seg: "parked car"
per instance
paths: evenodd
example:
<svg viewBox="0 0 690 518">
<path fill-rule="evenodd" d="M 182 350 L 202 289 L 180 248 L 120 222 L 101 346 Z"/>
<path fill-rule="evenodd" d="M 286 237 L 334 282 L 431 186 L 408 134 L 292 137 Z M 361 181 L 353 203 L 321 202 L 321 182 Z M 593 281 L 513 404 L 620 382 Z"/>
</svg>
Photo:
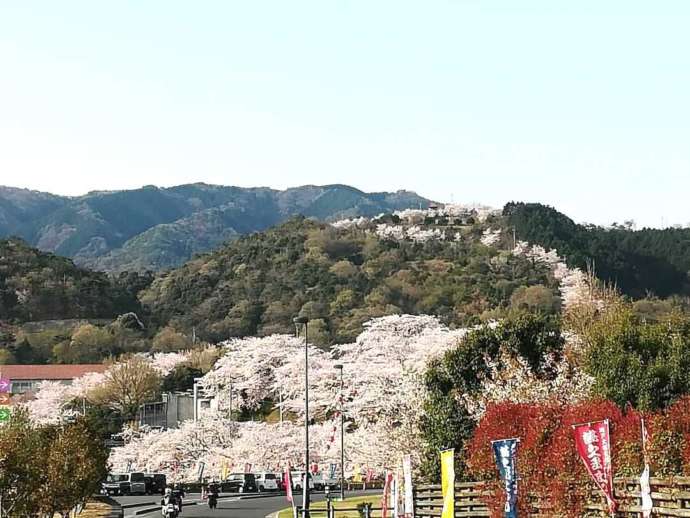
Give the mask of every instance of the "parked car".
<svg viewBox="0 0 690 518">
<path fill-rule="evenodd" d="M 277 491 L 279 488 L 278 481 L 275 474 L 271 472 L 260 472 L 255 475 L 256 482 L 259 492 L 268 491 Z"/>
<path fill-rule="evenodd" d="M 282 472 L 278 472 L 274 473 L 275 477 L 276 477 L 276 481 L 279 492 L 285 489 L 284 484 L 284 473 Z"/>
<path fill-rule="evenodd" d="M 338 472 L 336 472 L 333 478 L 331 478 L 327 475 L 323 475 L 323 480 L 324 486 L 329 488 L 330 489 L 340 488 L 340 476 Z"/>
<path fill-rule="evenodd" d="M 102 493 L 110 495 L 122 495 L 139 494 L 143 495 L 147 494 L 147 481 L 144 473 L 140 472 L 134 472 L 130 473 L 112 473 L 108 475 L 106 479 L 102 484 Z"/>
<path fill-rule="evenodd" d="M 221 483 L 221 487 L 222 491 L 229 492 L 247 493 L 252 492 L 257 492 L 258 489 L 256 481 L 255 475 L 251 473 L 233 473 L 226 480 Z"/>
<path fill-rule="evenodd" d="M 318 473 L 310 473 L 313 485 L 314 490 L 319 491 L 323 491 L 325 487 L 325 481 L 323 476 L 322 473 L 316 472 Z"/>
<path fill-rule="evenodd" d="M 167 484 L 167 479 L 165 474 L 155 473 L 149 474 L 144 474 L 147 481 L 147 494 L 159 494 L 164 495 Z"/>
<path fill-rule="evenodd" d="M 304 471 L 291 471 L 291 475 L 293 490 L 302 490 L 304 482 Z M 312 477 L 309 477 L 309 488 L 310 490 L 314 489 L 314 481 Z"/>
</svg>

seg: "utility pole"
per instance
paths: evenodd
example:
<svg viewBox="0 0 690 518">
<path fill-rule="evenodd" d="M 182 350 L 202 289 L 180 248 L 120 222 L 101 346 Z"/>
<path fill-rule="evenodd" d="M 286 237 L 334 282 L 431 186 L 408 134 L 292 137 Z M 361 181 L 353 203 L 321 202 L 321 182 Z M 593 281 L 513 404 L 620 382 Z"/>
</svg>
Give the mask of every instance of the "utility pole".
<svg viewBox="0 0 690 518">
<path fill-rule="evenodd" d="M 280 391 L 279 396 L 279 404 L 280 402 L 279 409 L 280 423 L 282 427 L 283 421 L 283 398 L 282 385 Z"/>
<path fill-rule="evenodd" d="M 198 382 L 201 378 L 194 378 L 193 391 L 193 403 L 194 407 L 193 411 L 193 415 L 194 423 L 198 421 L 199 414 L 198 409 Z"/>
<path fill-rule="evenodd" d="M 303 489 L 303 502 L 304 518 L 310 517 L 310 496 L 309 481 L 311 476 L 310 471 L 309 433 L 309 403 L 308 362 L 309 358 L 308 353 L 308 319 L 305 317 L 297 317 L 293 319 L 299 334 L 299 330 L 303 325 L 304 331 L 305 357 L 305 471 Z"/>
<path fill-rule="evenodd" d="M 344 439 L 344 402 L 343 395 L 344 391 L 343 370 L 343 364 L 337 364 L 333 367 L 340 372 L 340 422 L 341 420 L 340 427 L 341 473 L 340 482 L 340 498 L 342 502 L 345 498 L 345 472 Z"/>
</svg>

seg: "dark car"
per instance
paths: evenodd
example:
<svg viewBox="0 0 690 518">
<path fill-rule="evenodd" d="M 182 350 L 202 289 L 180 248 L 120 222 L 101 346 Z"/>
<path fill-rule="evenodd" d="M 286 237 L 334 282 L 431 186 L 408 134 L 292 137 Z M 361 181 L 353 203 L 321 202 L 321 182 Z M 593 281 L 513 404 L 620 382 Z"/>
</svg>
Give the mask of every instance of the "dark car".
<svg viewBox="0 0 690 518">
<path fill-rule="evenodd" d="M 132 473 L 112 473 L 108 475 L 106 479 L 102 484 L 102 493 L 110 495 L 147 494 L 147 482 L 144 473 L 138 472 Z"/>
<path fill-rule="evenodd" d="M 258 491 L 255 475 L 251 473 L 236 473 L 230 475 L 221 485 L 222 491 L 227 492 L 232 492 L 245 493 L 256 492 Z"/>
<path fill-rule="evenodd" d="M 165 474 L 153 473 L 147 474 L 145 476 L 147 484 L 147 493 L 152 494 L 161 493 L 159 494 L 164 495 L 167 484 L 167 479 Z"/>
</svg>

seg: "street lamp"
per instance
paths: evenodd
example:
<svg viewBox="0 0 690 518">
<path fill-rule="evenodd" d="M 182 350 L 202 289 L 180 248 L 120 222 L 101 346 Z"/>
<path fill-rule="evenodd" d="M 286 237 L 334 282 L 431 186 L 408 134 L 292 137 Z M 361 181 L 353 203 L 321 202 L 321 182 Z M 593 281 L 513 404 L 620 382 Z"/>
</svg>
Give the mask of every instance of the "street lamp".
<svg viewBox="0 0 690 518">
<path fill-rule="evenodd" d="M 193 417 L 194 423 L 198 421 L 199 414 L 198 409 L 198 382 L 202 378 L 194 378 L 193 382 L 193 407 L 194 405 L 193 413 Z"/>
<path fill-rule="evenodd" d="M 299 337 L 300 327 L 304 326 L 305 360 L 305 474 L 303 488 L 303 510 L 305 510 L 304 517 L 309 516 L 310 503 L 309 480 L 310 475 L 309 470 L 310 465 L 309 442 L 309 405 L 308 362 L 308 318 L 303 316 L 299 316 L 292 319 L 296 327 L 296 332 Z"/>
<path fill-rule="evenodd" d="M 341 466 L 340 495 L 341 501 L 345 499 L 345 490 L 344 486 L 345 482 L 344 449 L 344 403 L 343 394 L 344 390 L 343 373 L 343 364 L 337 364 L 333 367 L 340 372 L 340 415 L 341 419 L 340 428 L 340 432 Z"/>
</svg>

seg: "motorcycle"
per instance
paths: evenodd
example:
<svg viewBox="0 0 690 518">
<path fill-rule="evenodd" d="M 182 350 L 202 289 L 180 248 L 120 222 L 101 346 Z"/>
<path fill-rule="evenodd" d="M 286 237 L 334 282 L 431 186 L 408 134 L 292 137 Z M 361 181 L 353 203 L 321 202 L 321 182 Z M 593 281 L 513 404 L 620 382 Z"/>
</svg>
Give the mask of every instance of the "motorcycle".
<svg viewBox="0 0 690 518">
<path fill-rule="evenodd" d="M 178 507 L 175 503 L 169 502 L 171 503 L 163 504 L 162 509 L 162 514 L 164 518 L 177 518 L 179 511 Z"/>
</svg>

